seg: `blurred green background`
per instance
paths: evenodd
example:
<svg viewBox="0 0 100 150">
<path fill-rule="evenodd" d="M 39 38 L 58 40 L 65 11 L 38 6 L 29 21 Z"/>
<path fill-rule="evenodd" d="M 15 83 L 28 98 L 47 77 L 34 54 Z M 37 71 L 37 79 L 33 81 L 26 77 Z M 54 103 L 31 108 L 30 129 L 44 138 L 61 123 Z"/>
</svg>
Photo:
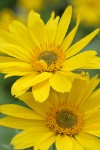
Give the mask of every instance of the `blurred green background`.
<svg viewBox="0 0 100 150">
<path fill-rule="evenodd" d="M 29 10 L 31 8 L 24 8 L 22 5 L 21 6 L 17 0 L 0 0 L 0 28 L 2 29 L 6 24 L 6 22 L 9 22 L 14 18 L 22 20 L 24 22 L 26 22 L 26 18 Z M 61 16 L 66 7 L 71 3 L 71 0 L 44 0 L 43 4 L 38 8 L 35 8 L 34 6 L 34 10 L 38 11 L 41 15 L 45 23 L 49 18 L 50 16 L 50 13 L 54 10 L 56 14 Z M 5 79 L 4 80 L 4 75 L 0 75 L 0 104 L 15 103 L 19 104 L 19 101 L 13 97 L 12 97 L 10 92 L 11 86 L 17 78 L 18 77 L 13 77 Z M 10 142 L 13 136 L 19 132 L 19 131 L 12 129 L 4 127 L 0 127 L 0 150 L 14 150 L 12 146 L 11 147 Z M 91 27 L 89 26 L 87 27 L 81 24 L 77 33 L 76 37 L 74 41 L 75 42 L 85 36 L 96 28 L 93 27 Z M 84 49 L 94 49 L 98 51 L 98 52 L 100 56 L 100 35 L 99 35 Z M 12 11 L 13 15 L 13 17 L 9 17 L 9 16 L 6 12 L 6 16 L 5 13 L 5 9 L 8 10 Z M 91 70 L 90 73 L 91 77 L 92 76 L 100 72 L 99 70 Z M 69 30 L 70 31 L 75 24 L 75 22 L 76 21 L 72 20 Z M 7 26 L 5 28 L 7 31 Z M 20 104 L 22 104 L 21 101 Z M 1 118 L 2 116 L 2 115 L 0 116 Z M 4 14 L 4 18 L 3 16 Z"/>
</svg>

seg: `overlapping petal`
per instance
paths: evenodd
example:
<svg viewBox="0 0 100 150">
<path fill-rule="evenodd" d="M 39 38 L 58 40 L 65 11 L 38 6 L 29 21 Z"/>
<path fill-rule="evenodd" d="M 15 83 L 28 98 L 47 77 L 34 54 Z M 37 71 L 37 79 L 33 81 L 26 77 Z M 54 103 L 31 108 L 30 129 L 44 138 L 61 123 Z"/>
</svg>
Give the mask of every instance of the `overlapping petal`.
<svg viewBox="0 0 100 150">
<path fill-rule="evenodd" d="M 49 148 L 53 144 L 55 144 L 57 150 L 63 149 L 66 150 L 67 148 L 70 150 L 76 150 L 76 148 L 80 150 L 88 149 L 95 150 L 93 149 L 99 150 L 100 144 L 100 140 L 95 136 L 100 136 L 100 109 L 99 111 L 100 105 L 99 97 L 100 93 L 100 89 L 99 89 L 95 91 L 94 90 L 99 83 L 99 79 L 95 75 L 91 80 L 88 73 L 86 75 L 82 73 L 85 79 L 86 80 L 79 79 L 75 79 L 72 86 L 71 91 L 68 93 L 59 93 L 55 92 L 52 88 L 49 98 L 46 101 L 41 104 L 41 103 L 36 102 L 31 92 L 27 92 L 20 96 L 19 99 L 23 101 L 24 103 L 30 107 L 31 108 L 26 108 L 22 106 L 16 105 L 15 104 L 1 105 L 0 108 L 1 113 L 8 115 L 9 116 L 3 117 L 0 121 L 0 125 L 6 126 L 17 129 L 23 129 L 24 131 L 20 133 L 13 138 L 11 143 L 13 144 L 15 149 L 23 149 L 31 147 L 33 147 L 33 145 L 35 150 L 41 149 L 40 150 L 44 149 L 45 150 Z M 76 125 L 78 124 L 77 129 L 76 131 L 74 126 L 70 127 L 67 127 L 67 123 L 66 120 L 63 120 L 62 115 L 57 116 L 60 112 L 62 113 L 63 111 L 65 118 L 65 112 L 68 114 L 70 111 L 77 116 L 77 121 L 79 121 Z M 62 125 L 61 120 L 64 121 L 64 126 L 66 122 L 66 127 L 60 126 Z M 65 134 L 68 130 L 70 131 L 67 135 Z M 69 122 L 68 125 L 74 125 Z M 75 122 L 76 124 L 76 120 L 74 120 Z M 75 129 L 75 133 L 73 132 Z M 60 117 L 60 121 L 59 120 Z"/>
<path fill-rule="evenodd" d="M 97 29 L 73 45 L 72 44 L 73 41 L 81 20 L 80 15 L 78 15 L 75 27 L 71 31 L 68 35 L 66 35 L 71 21 L 72 13 L 72 6 L 68 6 L 64 12 L 61 18 L 59 16 L 55 17 L 55 13 L 53 12 L 50 18 L 46 24 L 42 20 L 40 15 L 32 10 L 29 13 L 28 17 L 27 26 L 20 22 L 15 20 L 9 26 L 9 32 L 1 31 L 0 34 L 0 52 L 4 53 L 7 56 L 0 56 L 0 72 L 6 74 L 5 78 L 12 76 L 22 76 L 12 85 L 11 93 L 17 97 L 21 95 L 27 91 L 32 89 L 33 97 L 39 102 L 43 102 L 47 99 L 52 88 L 56 91 L 64 93 L 65 92 L 70 92 L 73 82 L 75 78 L 83 79 L 80 74 L 73 72 L 79 69 L 100 69 L 100 59 L 95 50 L 88 50 L 85 52 L 79 53 L 100 31 L 100 29 Z"/>
</svg>

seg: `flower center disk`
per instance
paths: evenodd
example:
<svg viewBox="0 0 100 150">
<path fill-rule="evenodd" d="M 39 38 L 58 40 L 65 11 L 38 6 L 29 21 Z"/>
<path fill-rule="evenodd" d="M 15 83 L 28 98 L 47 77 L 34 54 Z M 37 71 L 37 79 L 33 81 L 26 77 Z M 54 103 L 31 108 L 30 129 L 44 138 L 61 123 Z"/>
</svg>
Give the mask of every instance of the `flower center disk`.
<svg viewBox="0 0 100 150">
<path fill-rule="evenodd" d="M 34 51 L 34 55 L 32 61 L 32 65 L 34 70 L 40 72 L 46 72 L 44 71 L 49 72 L 54 72 L 60 70 L 62 66 L 66 59 L 66 57 L 62 49 L 54 45 L 46 45 L 46 47 L 42 49 L 43 48 L 39 49 L 33 49 Z"/>
<path fill-rule="evenodd" d="M 82 112 L 78 111 L 78 108 L 74 106 L 73 108 L 72 105 L 69 105 L 67 108 L 66 104 L 61 105 L 61 103 L 56 109 L 55 106 L 51 108 L 49 112 L 47 114 L 46 122 L 47 120 L 47 125 L 50 129 L 58 134 L 65 134 L 71 136 L 78 134 L 81 130 L 83 126 L 84 122 L 83 120 L 83 116 L 84 116 Z"/>
<path fill-rule="evenodd" d="M 39 54 L 41 55 L 38 56 L 38 60 L 44 60 L 47 64 L 48 66 L 51 65 L 51 64 L 56 62 L 58 57 L 57 54 L 52 51 L 45 51 Z"/>
<path fill-rule="evenodd" d="M 59 126 L 63 128 L 70 128 L 74 126 L 76 123 L 77 125 L 77 118 L 73 113 L 66 110 L 61 110 L 61 111 L 56 113 L 56 122 L 58 125 Z"/>
</svg>

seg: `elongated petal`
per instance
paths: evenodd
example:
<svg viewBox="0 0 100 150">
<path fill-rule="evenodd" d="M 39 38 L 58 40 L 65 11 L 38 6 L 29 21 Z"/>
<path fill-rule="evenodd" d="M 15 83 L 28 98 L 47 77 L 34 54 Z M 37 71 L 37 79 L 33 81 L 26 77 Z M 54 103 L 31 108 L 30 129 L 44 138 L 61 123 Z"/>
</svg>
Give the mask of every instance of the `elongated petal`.
<svg viewBox="0 0 100 150">
<path fill-rule="evenodd" d="M 83 100 L 81 101 L 80 106 L 81 108 L 82 105 L 88 98 L 94 90 L 99 83 L 100 83 L 100 79 L 98 79 L 98 75 L 94 76 L 93 78 L 88 80 L 89 82 L 88 90 L 86 92 Z"/>
<path fill-rule="evenodd" d="M 54 144 L 56 137 L 56 135 L 53 135 L 53 136 L 49 138 L 49 139 L 45 141 L 40 145 L 40 149 L 43 150 L 41 149 L 45 150 L 48 150 L 50 147 L 51 146 Z"/>
<path fill-rule="evenodd" d="M 70 80 L 71 81 L 73 81 L 73 79 L 76 79 L 74 78 L 79 79 L 85 80 L 84 73 L 83 72 L 79 74 L 72 72 L 64 70 L 60 70 L 62 71 L 59 71 L 59 73 L 63 74 L 63 75 L 68 77 Z"/>
<path fill-rule="evenodd" d="M 26 82 L 33 80 L 33 78 L 37 76 L 37 73 L 35 72 L 31 74 L 26 76 L 22 77 L 15 82 L 12 86 L 11 91 L 12 95 L 15 95 L 17 97 L 21 95 L 28 90 L 31 86 L 31 85 Z M 25 86 L 25 84 L 26 83 L 29 85 Z"/>
<path fill-rule="evenodd" d="M 13 57 L 17 58 L 17 59 L 25 61 L 31 63 L 32 56 L 31 55 L 27 50 L 22 47 L 10 44 L 8 44 L 0 43 L 0 52 L 2 52 Z"/>
<path fill-rule="evenodd" d="M 89 85 L 89 80 L 87 75 L 85 78 L 84 76 L 84 80 L 80 79 L 75 79 L 73 82 L 73 84 L 70 92 L 68 96 L 68 99 L 69 103 L 73 104 L 74 105 L 79 106 L 81 102 L 82 101 L 83 101 L 85 95 L 88 89 Z M 76 87 L 77 85 L 77 89 Z"/>
<path fill-rule="evenodd" d="M 69 81 L 68 77 L 58 72 L 57 72 L 55 73 L 54 73 L 50 79 L 50 84 L 53 89 L 59 92 L 64 92 L 62 93 L 70 91 L 72 84 L 70 80 Z"/>
<path fill-rule="evenodd" d="M 32 132 L 33 130 L 33 128 L 35 125 L 34 132 L 37 130 L 37 131 L 42 128 L 43 130 L 45 128 L 44 121 L 38 120 L 26 119 L 22 118 L 18 117 L 20 118 L 10 116 L 6 116 L 8 117 L 5 117 L 1 119 L 0 120 L 0 125 L 12 128 L 19 129 L 25 129 L 26 130 L 32 128 Z"/>
<path fill-rule="evenodd" d="M 22 38 L 29 46 L 30 44 L 30 48 L 31 46 L 32 48 L 35 43 L 32 38 L 30 33 L 29 32 L 27 27 L 22 23 L 16 20 L 14 21 L 9 25 L 9 29 L 11 33 L 13 33 L 18 36 L 20 37 L 18 38 L 23 37 Z M 22 36 L 22 35 L 23 35 L 24 36 Z M 24 44 L 24 43 L 23 42 L 23 44 Z"/>
<path fill-rule="evenodd" d="M 65 51 L 66 51 L 71 44 L 74 38 L 77 31 L 78 27 L 80 23 L 80 16 L 78 16 L 77 19 L 76 25 L 72 30 L 66 37 L 63 42 L 61 46 L 64 52 Z"/>
<path fill-rule="evenodd" d="M 85 102 L 82 106 L 82 110 L 83 109 L 85 113 L 89 113 L 94 111 L 100 108 L 100 89 L 97 90 L 93 93 L 92 94 Z"/>
<path fill-rule="evenodd" d="M 96 136 L 100 137 L 100 123 L 98 124 L 91 123 L 87 125 L 85 123 L 85 125 L 82 130 L 83 130 L 83 132 L 91 134 L 95 136 Z"/>
<path fill-rule="evenodd" d="M 41 103 L 37 102 L 36 101 L 33 96 L 32 93 L 33 92 L 27 92 L 25 93 L 19 97 L 18 98 L 28 105 L 28 106 L 40 114 L 44 116 L 46 116 L 46 112 L 48 111 L 48 105 L 45 105 L 46 102 L 42 103 L 42 107 L 41 108 Z"/>
<path fill-rule="evenodd" d="M 50 44 L 53 43 L 57 32 L 58 23 L 59 19 L 59 17 L 56 17 L 55 20 L 52 16 L 52 15 L 51 13 L 51 18 L 49 20 L 46 25 L 46 29 L 48 34 L 48 41 Z"/>
<path fill-rule="evenodd" d="M 40 17 L 40 15 L 39 14 L 34 12 L 35 11 L 30 11 L 30 12 L 28 16 L 28 23 L 30 34 L 31 34 L 33 39 L 38 45 L 41 44 L 45 44 L 49 41 L 48 40 L 46 29 L 44 23 Z"/>
<path fill-rule="evenodd" d="M 71 20 L 72 12 L 72 7 L 70 6 L 68 7 L 67 7 L 61 18 L 58 26 L 57 33 L 55 40 L 55 43 L 58 45 L 60 45 L 62 42 L 65 36 L 69 26 Z"/>
<path fill-rule="evenodd" d="M 3 73 L 9 74 L 6 76 L 15 75 L 19 75 L 20 76 L 30 74 L 33 70 L 31 64 L 29 63 L 18 61 L 18 59 L 15 59 L 10 57 L 6 57 L 0 56 L 0 71 Z"/>
<path fill-rule="evenodd" d="M 96 138 L 96 137 L 89 134 L 83 133 L 81 133 L 75 136 L 78 142 L 82 145 L 84 149 L 98 150 L 100 149 L 100 140 Z"/>
<path fill-rule="evenodd" d="M 8 32 L 4 31 L 0 31 L 0 38 L 4 41 L 0 42 L 0 43 L 4 43 L 8 44 L 6 43 L 14 45 L 18 45 L 22 47 L 32 54 L 33 54 L 33 49 L 32 51 L 33 45 L 35 45 L 34 41 L 32 41 L 32 44 L 29 44 L 29 42 L 27 42 L 23 39 L 23 36 L 18 35 Z M 28 39 L 26 40 L 28 41 Z"/>
<path fill-rule="evenodd" d="M 100 32 L 100 29 L 97 29 L 91 33 L 76 43 L 69 48 L 66 52 L 66 54 L 67 58 L 72 56 L 76 54 L 82 50 L 95 36 Z"/>
<path fill-rule="evenodd" d="M 10 70 L 6 69 L 0 72 L 6 74 L 4 77 L 4 79 L 5 79 L 12 76 L 24 76 L 32 73 L 31 72 L 29 69 L 29 72 L 26 68 L 26 70 L 23 68 L 21 68 L 21 71 L 17 71 L 17 68 L 15 72 L 14 70 L 10 69 L 12 70 L 8 69 Z"/>
<path fill-rule="evenodd" d="M 2 63 L 6 62 L 4 63 L 9 62 L 21 62 L 21 61 L 15 58 L 10 57 L 6 56 L 0 56 L 0 63 Z"/>
<path fill-rule="evenodd" d="M 34 86 L 33 85 L 32 91 L 33 95 L 36 100 L 36 101 L 41 102 L 43 102 L 48 98 L 50 90 L 50 85 L 49 80 L 48 80 L 41 82 L 41 83 Z"/>
<path fill-rule="evenodd" d="M 100 57 L 96 57 L 98 56 L 95 57 L 87 64 L 83 67 L 81 68 L 86 69 L 100 69 Z"/>
<path fill-rule="evenodd" d="M 51 132 L 46 133 L 48 134 L 44 134 L 40 139 L 39 137 L 39 141 L 38 139 L 34 146 L 34 150 L 43 149 L 43 150 L 47 150 L 54 142 L 56 138 L 56 137 L 55 133 Z"/>
<path fill-rule="evenodd" d="M 17 105 L 13 104 L 9 104 L 5 105 L 1 105 L 0 108 L 0 112 L 4 114 L 12 116 L 21 118 L 30 119 L 43 120 L 43 117 L 38 114 L 35 112 L 29 109 L 22 106 Z"/>
<path fill-rule="evenodd" d="M 34 79 L 34 80 L 32 84 L 33 86 L 37 84 L 42 82 L 43 81 L 47 80 L 48 79 L 52 76 L 52 73 L 44 72 L 40 74 Z"/>
<path fill-rule="evenodd" d="M 66 149 L 70 150 L 73 150 L 73 144 L 71 138 L 66 135 L 64 135 L 64 136 L 59 134 L 56 139 L 56 146 L 57 150 L 68 150 Z"/>
<path fill-rule="evenodd" d="M 11 143 L 14 147 L 16 149 L 25 149 L 31 147 L 33 147 L 35 142 L 36 142 L 37 138 L 37 136 L 40 134 L 33 134 L 35 133 L 31 131 L 33 130 L 29 131 L 24 131 L 21 133 L 17 135 L 12 139 Z"/>
<path fill-rule="evenodd" d="M 32 130 L 23 132 L 14 137 L 11 143 L 14 145 L 15 149 L 23 149 L 34 146 L 36 142 L 40 142 L 38 141 L 44 138 L 45 140 L 49 140 L 47 139 L 50 138 L 53 134 L 54 136 L 54 133 L 46 131 L 41 129 L 40 131 L 39 129 L 37 133 L 34 133 L 34 130 L 32 133 Z"/>
<path fill-rule="evenodd" d="M 59 100 L 60 94 L 61 94 L 61 97 L 64 97 L 62 95 L 64 94 L 59 93 L 57 92 L 54 91 L 56 90 L 51 89 L 49 97 L 49 103 L 52 105 L 59 105 Z M 63 98 L 62 99 L 63 101 Z"/>
<path fill-rule="evenodd" d="M 26 76 L 19 79 L 13 84 L 12 89 L 12 95 L 20 96 L 21 95 L 31 87 L 36 85 L 37 84 L 41 83 L 41 82 L 46 80 L 50 78 L 51 74 L 47 72 L 44 72 L 39 75 L 38 76 L 38 72 L 34 72 L 31 74 Z"/>
<path fill-rule="evenodd" d="M 96 54 L 96 51 L 90 50 L 92 51 L 87 51 L 76 55 L 72 57 L 67 60 L 66 61 L 63 66 L 61 70 L 65 70 L 70 71 L 81 68 L 86 64 L 93 59 Z"/>
<path fill-rule="evenodd" d="M 72 138 L 71 137 L 73 144 L 73 150 L 84 150 L 84 148 L 78 143 L 76 139 Z"/>
<path fill-rule="evenodd" d="M 91 113 L 87 115 L 86 115 L 84 119 L 85 119 L 85 124 L 100 124 L 100 109 L 99 109 L 95 112 Z"/>
</svg>

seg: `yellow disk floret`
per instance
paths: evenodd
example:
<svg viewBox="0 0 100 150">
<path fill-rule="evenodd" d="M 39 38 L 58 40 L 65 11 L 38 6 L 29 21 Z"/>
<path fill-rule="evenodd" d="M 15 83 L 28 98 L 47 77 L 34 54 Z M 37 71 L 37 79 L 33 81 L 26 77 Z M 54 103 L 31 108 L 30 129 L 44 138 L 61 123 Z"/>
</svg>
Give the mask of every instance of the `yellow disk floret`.
<svg viewBox="0 0 100 150">
<path fill-rule="evenodd" d="M 60 104 L 58 107 L 54 108 L 56 107 L 51 108 L 51 109 L 47 116 L 47 124 L 50 129 L 54 131 L 58 134 L 64 134 L 72 136 L 78 134 L 81 130 L 83 126 L 84 123 L 83 118 L 83 113 L 80 113 L 77 107 L 73 106 L 75 107 L 70 106 L 72 105 L 66 106 L 66 102 L 65 104 Z"/>
</svg>

